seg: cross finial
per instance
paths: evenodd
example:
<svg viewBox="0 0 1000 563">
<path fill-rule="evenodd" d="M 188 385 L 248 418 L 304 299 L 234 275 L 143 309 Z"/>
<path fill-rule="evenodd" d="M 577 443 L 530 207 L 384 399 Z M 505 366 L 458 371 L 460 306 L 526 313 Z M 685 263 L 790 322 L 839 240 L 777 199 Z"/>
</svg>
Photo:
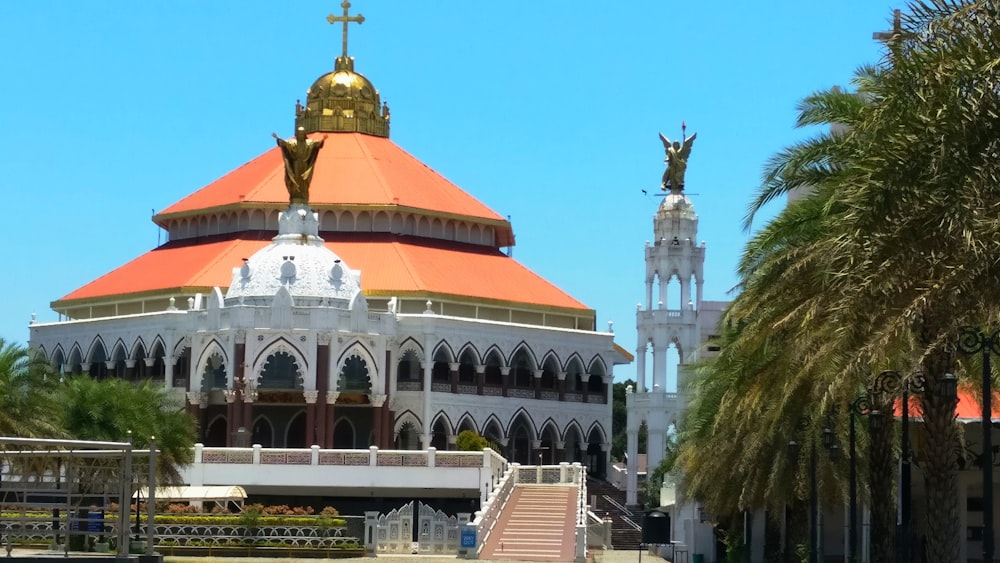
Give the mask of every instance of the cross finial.
<svg viewBox="0 0 1000 563">
<path fill-rule="evenodd" d="M 349 9 L 351 5 L 349 1 L 345 0 L 340 4 L 343 9 L 343 16 L 336 16 L 332 14 L 327 16 L 328 23 L 333 24 L 340 22 L 343 24 L 342 37 L 342 57 L 347 58 L 348 28 L 348 22 L 355 22 L 361 25 L 365 19 L 363 15 L 359 13 L 355 16 L 349 16 Z"/>
<path fill-rule="evenodd" d="M 882 41 L 886 43 L 891 47 L 903 36 L 901 20 L 901 9 L 895 9 L 893 13 L 893 30 L 876 32 L 873 33 L 873 40 Z"/>
</svg>

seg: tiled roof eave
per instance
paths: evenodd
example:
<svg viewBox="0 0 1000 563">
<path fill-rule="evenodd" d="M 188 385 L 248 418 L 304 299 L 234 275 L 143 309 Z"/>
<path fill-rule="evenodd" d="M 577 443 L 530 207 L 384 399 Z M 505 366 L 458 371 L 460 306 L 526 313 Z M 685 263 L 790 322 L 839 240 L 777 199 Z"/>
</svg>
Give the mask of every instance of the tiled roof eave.
<svg viewBox="0 0 1000 563">
<path fill-rule="evenodd" d="M 505 220 L 444 212 L 394 204 L 359 204 L 337 203 L 310 203 L 310 207 L 316 211 L 335 210 L 381 211 L 390 210 L 445 219 L 459 220 L 479 224 L 487 225 L 510 231 L 510 223 Z M 154 223 L 165 228 L 168 220 L 196 217 L 213 213 L 249 209 L 270 209 L 282 211 L 288 207 L 286 202 L 260 202 L 244 201 L 222 205 L 178 212 L 156 214 L 153 218 Z"/>
<path fill-rule="evenodd" d="M 596 319 L 596 311 L 588 308 L 574 308 L 486 298 L 419 290 L 411 291 L 399 291 L 388 289 L 362 291 L 366 297 L 388 298 L 393 297 L 439 300 L 470 305 L 480 305 L 543 313 L 549 313 Z M 80 307 L 109 305 L 148 300 L 155 297 L 188 296 L 198 293 L 208 294 L 215 288 L 196 286 L 185 286 L 130 293 L 75 299 L 64 299 L 51 302 L 49 307 L 57 312 Z M 225 293 L 228 288 L 219 288 Z"/>
</svg>

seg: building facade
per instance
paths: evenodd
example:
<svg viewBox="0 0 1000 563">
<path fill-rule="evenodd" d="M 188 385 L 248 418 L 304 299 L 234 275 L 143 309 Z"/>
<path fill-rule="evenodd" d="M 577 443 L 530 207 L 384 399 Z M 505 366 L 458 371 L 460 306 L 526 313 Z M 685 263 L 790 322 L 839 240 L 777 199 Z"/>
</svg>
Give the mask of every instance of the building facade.
<svg viewBox="0 0 1000 563">
<path fill-rule="evenodd" d="M 152 219 L 169 234 L 167 242 L 51 303 L 60 321 L 30 325 L 30 345 L 42 351 L 62 373 L 156 381 L 171 389 L 199 422 L 200 441 L 207 446 L 236 446 L 350 448 L 453 449 L 458 432 L 470 429 L 491 440 L 510 460 L 524 463 L 582 461 L 597 475 L 605 474 L 609 452 L 613 366 L 631 360 L 607 332 L 596 331 L 595 312 L 508 256 L 503 250 L 515 243 L 510 223 L 389 140 L 390 112 L 371 82 L 356 71 L 344 53 L 308 90 L 305 104 L 296 104 L 295 126 L 318 151 L 308 169 L 305 193 L 294 194 L 282 142 L 242 166 L 161 211 Z"/>
</svg>

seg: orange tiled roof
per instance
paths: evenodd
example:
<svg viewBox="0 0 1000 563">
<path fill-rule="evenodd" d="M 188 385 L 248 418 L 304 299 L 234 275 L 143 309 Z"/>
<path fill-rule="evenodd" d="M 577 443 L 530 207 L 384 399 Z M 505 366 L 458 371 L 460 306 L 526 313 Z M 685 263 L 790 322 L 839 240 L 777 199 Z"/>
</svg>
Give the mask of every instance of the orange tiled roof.
<svg viewBox="0 0 1000 563">
<path fill-rule="evenodd" d="M 327 242 L 327 246 L 342 258 L 347 265 L 362 272 L 362 288 L 365 294 L 381 296 L 427 294 L 486 300 L 544 308 L 590 311 L 586 306 L 513 259 L 492 248 L 395 235 L 366 233 L 364 241 L 348 235 L 342 235 L 346 240 Z M 81 287 L 53 303 L 53 308 L 68 307 L 80 302 L 174 290 L 218 287 L 227 288 L 231 281 L 232 269 L 269 243 L 270 233 L 265 240 L 238 238 L 198 243 L 182 240 L 168 243 Z"/>
<path fill-rule="evenodd" d="M 415 208 L 448 215 L 478 218 L 493 222 L 505 222 L 501 216 L 408 153 L 388 139 L 357 133 L 310 134 L 311 139 L 325 138 L 325 143 L 318 156 L 310 192 L 310 204 L 315 207 L 330 205 L 391 205 Z M 275 147 L 162 211 L 157 218 L 174 214 L 185 214 L 222 206 L 251 203 L 267 203 L 287 205 L 288 195 L 284 182 L 283 163 L 279 148 Z"/>
</svg>

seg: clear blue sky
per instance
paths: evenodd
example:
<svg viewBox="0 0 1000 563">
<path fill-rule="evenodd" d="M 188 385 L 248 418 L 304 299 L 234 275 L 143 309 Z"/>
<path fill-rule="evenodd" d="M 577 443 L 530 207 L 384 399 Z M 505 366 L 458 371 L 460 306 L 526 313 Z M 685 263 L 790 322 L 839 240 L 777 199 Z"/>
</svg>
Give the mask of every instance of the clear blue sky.
<svg viewBox="0 0 1000 563">
<path fill-rule="evenodd" d="M 597 311 L 599 329 L 612 319 L 619 344 L 635 350 L 635 304 L 644 298 L 643 244 L 652 237 L 652 217 L 659 200 L 641 193 L 657 190 L 663 167 L 658 131 L 678 138 L 682 119 L 698 137 L 688 165 L 687 186 L 700 217 L 699 238 L 707 242 L 705 298 L 722 301 L 735 282 L 734 266 L 746 238 L 739 225 L 768 156 L 809 132 L 793 130 L 796 102 L 815 90 L 848 83 L 858 65 L 876 62 L 883 53 L 871 32 L 888 28 L 893 4 L 867 0 L 816 2 L 793 0 L 681 2 L 663 0 L 504 2 L 355 0 L 352 10 L 367 17 L 363 26 L 351 25 L 350 48 L 358 70 L 372 80 L 392 109 L 392 140 L 512 221 L 517 239 L 514 257 Z M 325 15 L 340 11 L 338 0 L 288 2 L 176 0 L 169 2 L 106 1 L 102 2 L 0 2 L 0 157 L 3 200 L 0 338 L 26 343 L 32 311 L 44 322 L 57 319 L 48 303 L 156 246 L 161 235 L 149 216 L 272 147 L 271 132 L 291 136 L 294 104 L 316 77 L 330 70 L 340 50 L 340 27 L 326 24 Z M 616 380 L 634 376 L 633 365 L 616 369 Z"/>
</svg>

